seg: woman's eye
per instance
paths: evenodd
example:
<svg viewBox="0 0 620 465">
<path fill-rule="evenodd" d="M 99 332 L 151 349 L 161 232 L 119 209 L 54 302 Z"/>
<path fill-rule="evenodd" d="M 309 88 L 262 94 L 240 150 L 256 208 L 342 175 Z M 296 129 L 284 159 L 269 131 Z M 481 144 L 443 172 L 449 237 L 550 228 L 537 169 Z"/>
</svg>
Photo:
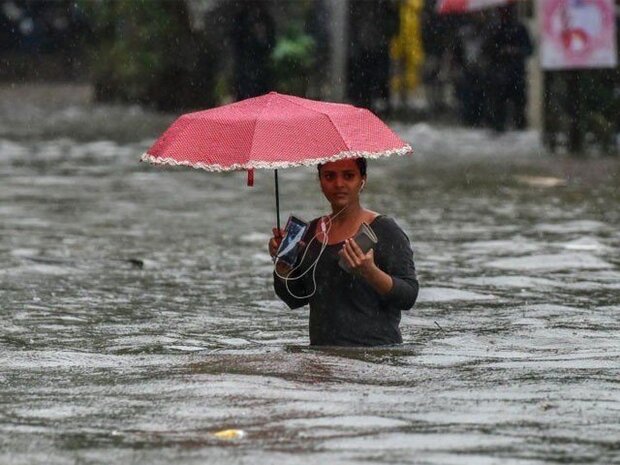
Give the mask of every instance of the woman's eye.
<svg viewBox="0 0 620 465">
<path fill-rule="evenodd" d="M 347 173 L 344 175 L 345 179 L 349 180 L 353 179 L 354 175 L 349 173 Z"/>
</svg>

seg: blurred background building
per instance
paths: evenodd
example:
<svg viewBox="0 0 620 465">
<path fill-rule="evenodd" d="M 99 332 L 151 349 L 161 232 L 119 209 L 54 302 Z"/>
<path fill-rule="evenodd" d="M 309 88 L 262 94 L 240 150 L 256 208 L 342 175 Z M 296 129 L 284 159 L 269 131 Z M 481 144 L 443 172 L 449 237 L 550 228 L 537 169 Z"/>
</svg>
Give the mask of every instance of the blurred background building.
<svg viewBox="0 0 620 465">
<path fill-rule="evenodd" d="M 345 101 L 369 108 L 384 117 L 488 128 L 496 132 L 539 128 L 549 149 L 579 152 L 589 149 L 605 153 L 617 153 L 620 142 L 620 76 L 616 61 L 604 67 L 543 68 L 541 58 L 542 6 L 552 0 L 496 1 L 500 5 L 461 13 L 441 14 L 442 0 L 160 0 L 72 1 L 0 0 L 0 81 L 7 83 L 51 81 L 91 83 L 96 101 L 136 103 L 169 112 L 210 107 L 274 90 L 312 98 Z M 618 18 L 618 3 L 610 0 L 615 28 Z M 554 4 L 571 4 L 572 0 L 553 0 Z M 605 0 L 589 0 L 593 6 Z M 577 3 L 588 6 L 586 0 Z"/>
</svg>

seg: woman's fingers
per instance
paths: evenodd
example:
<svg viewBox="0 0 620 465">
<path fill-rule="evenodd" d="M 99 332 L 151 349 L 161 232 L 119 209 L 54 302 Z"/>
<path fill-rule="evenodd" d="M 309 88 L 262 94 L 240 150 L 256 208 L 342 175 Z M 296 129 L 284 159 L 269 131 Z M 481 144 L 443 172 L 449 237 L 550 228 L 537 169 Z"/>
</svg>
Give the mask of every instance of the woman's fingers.
<svg viewBox="0 0 620 465">
<path fill-rule="evenodd" d="M 363 252 L 354 239 L 349 239 L 348 242 L 352 250 L 354 251 L 355 255 L 361 258 L 365 256 L 364 252 Z"/>
<path fill-rule="evenodd" d="M 347 239 L 345 242 L 343 249 L 343 253 L 345 257 L 349 262 L 349 265 L 353 267 L 358 267 L 361 263 L 361 259 L 358 255 L 355 250 L 351 245 L 351 241 Z"/>
<path fill-rule="evenodd" d="M 349 239 L 347 242 L 352 255 L 355 259 L 357 261 L 361 264 L 361 262 L 364 258 L 365 254 L 363 252 L 359 247 L 355 241 L 354 239 Z"/>
<path fill-rule="evenodd" d="M 367 252 L 365 253 L 359 246 L 355 241 L 354 239 L 350 239 L 351 248 L 355 251 L 356 256 L 358 256 L 362 261 L 364 260 L 368 260 L 372 262 L 374 262 L 374 253 L 372 248 Z"/>
<path fill-rule="evenodd" d="M 288 276 L 292 270 L 292 268 L 288 265 L 280 261 L 277 261 L 275 268 L 277 274 L 281 276 L 288 277 Z"/>
<path fill-rule="evenodd" d="M 274 257 L 276 253 L 279 246 L 280 240 L 280 239 L 275 238 L 271 238 L 269 241 L 268 246 L 269 252 L 272 257 Z"/>
<path fill-rule="evenodd" d="M 374 253 L 371 248 L 367 253 L 364 253 L 357 243 L 352 239 L 347 239 L 344 244 L 341 253 L 350 267 L 358 272 L 362 272 L 363 273 L 371 269 L 374 263 Z"/>
<path fill-rule="evenodd" d="M 273 227 L 272 229 L 273 237 L 269 240 L 268 247 L 270 255 L 274 257 L 276 253 L 284 234 L 284 230 Z"/>
</svg>

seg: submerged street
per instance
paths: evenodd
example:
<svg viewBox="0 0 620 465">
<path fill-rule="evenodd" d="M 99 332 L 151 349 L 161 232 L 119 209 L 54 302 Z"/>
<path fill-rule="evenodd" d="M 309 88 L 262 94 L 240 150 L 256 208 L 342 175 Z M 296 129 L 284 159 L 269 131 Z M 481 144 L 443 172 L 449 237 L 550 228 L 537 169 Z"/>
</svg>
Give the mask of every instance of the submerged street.
<svg viewBox="0 0 620 465">
<path fill-rule="evenodd" d="M 291 311 L 275 297 L 271 284 L 272 263 L 266 245 L 276 220 L 272 171 L 256 171 L 255 187 L 246 188 L 246 173 L 218 174 L 183 168 L 156 168 L 137 160 L 176 115 L 153 114 L 137 107 L 91 106 L 87 87 L 0 89 L 0 317 L 4 327 L 0 341 L 0 462 L 13 464 L 176 463 L 328 464 L 365 463 L 465 464 L 620 463 L 620 321 L 620 159 L 597 156 L 578 158 L 543 153 L 537 132 L 509 132 L 498 136 L 488 131 L 392 122 L 391 127 L 414 148 L 414 155 L 369 162 L 368 183 L 362 198 L 366 207 L 394 217 L 411 238 L 421 287 L 418 303 L 402 319 L 403 346 L 377 349 L 308 348 L 307 309 Z M 320 193 L 315 168 L 279 171 L 282 217 L 292 212 L 308 220 L 329 209 Z M 211 433 L 230 428 L 245 430 L 245 437 L 226 442 Z"/>
</svg>

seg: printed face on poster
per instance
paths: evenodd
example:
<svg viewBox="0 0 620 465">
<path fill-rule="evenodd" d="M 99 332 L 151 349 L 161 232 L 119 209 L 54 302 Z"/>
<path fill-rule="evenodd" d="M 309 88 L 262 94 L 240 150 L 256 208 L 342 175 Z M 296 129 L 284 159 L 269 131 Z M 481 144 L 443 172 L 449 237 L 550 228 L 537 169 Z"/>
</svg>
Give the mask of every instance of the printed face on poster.
<svg viewBox="0 0 620 465">
<path fill-rule="evenodd" d="M 615 67 L 617 63 L 616 24 L 614 0 L 539 0 L 538 4 L 541 27 L 541 56 L 543 69 L 552 70 L 587 68 L 600 68 Z"/>
</svg>

